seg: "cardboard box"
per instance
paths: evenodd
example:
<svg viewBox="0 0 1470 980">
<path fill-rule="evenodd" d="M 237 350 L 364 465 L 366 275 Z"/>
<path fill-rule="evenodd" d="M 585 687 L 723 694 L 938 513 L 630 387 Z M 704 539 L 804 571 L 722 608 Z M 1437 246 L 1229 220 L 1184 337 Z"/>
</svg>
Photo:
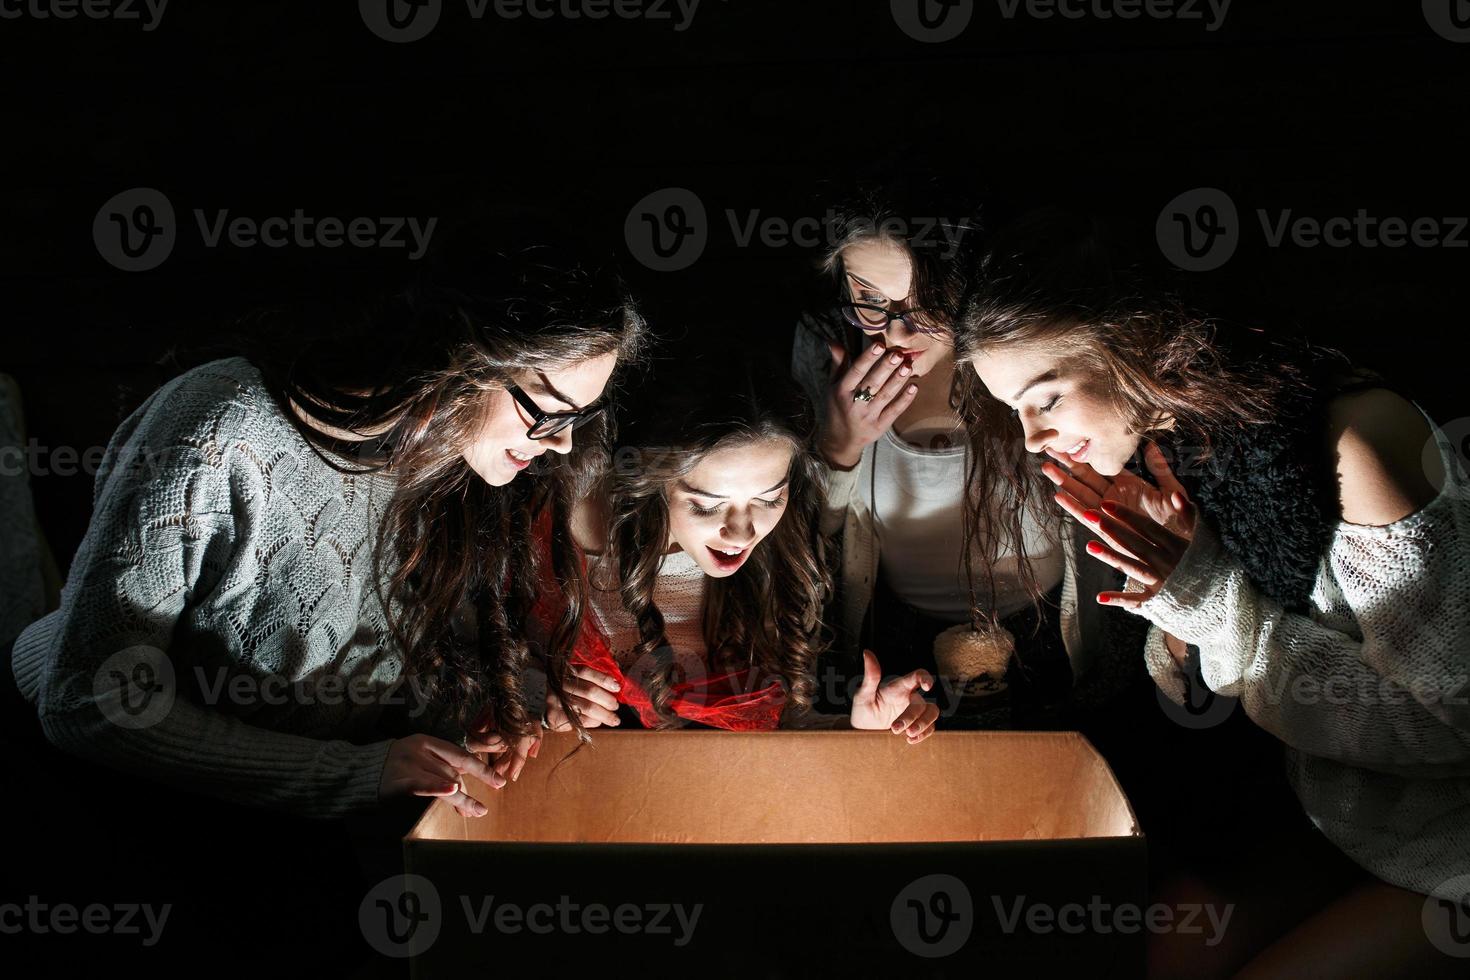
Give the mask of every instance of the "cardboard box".
<svg viewBox="0 0 1470 980">
<path fill-rule="evenodd" d="M 1129 804 L 1103 758 L 1077 733 L 941 732 L 915 747 L 885 733 L 807 732 L 769 733 L 598 731 L 593 742 L 563 761 L 577 743 L 567 735 L 549 738 L 517 782 L 498 792 L 479 785 L 472 791 L 491 808 L 486 818 L 465 819 L 440 800 L 432 804 L 404 841 L 406 876 L 364 907 L 364 929 L 385 933 L 393 955 L 412 955 L 415 977 L 459 977 L 535 965 L 535 976 L 711 976 L 1008 976 L 1067 967 L 1093 977 L 1142 975 L 1143 933 L 1120 927 L 1107 910 L 1146 903 L 1146 847 Z"/>
</svg>

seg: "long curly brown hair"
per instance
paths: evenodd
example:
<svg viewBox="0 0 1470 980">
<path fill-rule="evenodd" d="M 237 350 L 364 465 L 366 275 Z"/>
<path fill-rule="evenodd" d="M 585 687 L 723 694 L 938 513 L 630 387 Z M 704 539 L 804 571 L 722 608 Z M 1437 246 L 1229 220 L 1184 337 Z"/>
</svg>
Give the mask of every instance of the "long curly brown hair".
<svg viewBox="0 0 1470 980">
<path fill-rule="evenodd" d="M 808 445 L 799 397 L 785 389 L 758 392 L 756 384 L 731 384 L 739 370 L 701 371 L 686 361 L 668 388 L 651 385 L 624 425 L 627 438 L 599 486 L 609 504 L 607 567 L 617 579 L 604 584 L 619 591 L 623 605 L 638 625 L 639 640 L 633 652 L 634 665 L 664 728 L 682 724 L 669 705 L 680 668 L 665 635 L 663 617 L 652 597 L 670 538 L 669 488 L 713 452 L 776 439 L 792 447 L 784 515 L 736 575 L 704 579 L 703 628 L 709 670 L 750 669 L 758 686 L 779 680 L 786 691 L 785 715 L 799 714 L 809 708 L 813 700 L 817 657 L 827 642 L 821 612 L 832 588 L 819 529 L 822 500 L 820 465 Z"/>
<path fill-rule="evenodd" d="M 610 423 L 607 414 L 578 429 L 570 455 L 545 454 L 527 474 L 502 487 L 491 486 L 472 471 L 461 452 L 483 425 L 488 397 L 521 372 L 554 370 L 612 352 L 623 363 L 639 355 L 646 326 L 614 275 L 554 264 L 532 252 L 512 256 L 476 255 L 473 272 L 461 270 L 376 300 L 344 324 L 346 331 L 310 345 L 293 358 L 268 358 L 261 366 L 280 403 L 324 459 L 344 472 L 384 471 L 396 478 L 374 553 L 374 571 L 394 639 L 404 653 L 405 671 L 460 727 L 488 717 L 502 735 L 531 733 L 544 695 L 530 670 L 538 666 L 558 695 L 585 602 L 585 579 L 569 527 L 571 508 L 605 458 Z M 551 561 L 568 599 L 563 613 L 544 649 L 532 650 L 523 633 L 541 560 L 532 545 L 534 524 L 550 512 Z M 343 439 L 325 433 L 323 427 L 371 437 Z"/>
</svg>

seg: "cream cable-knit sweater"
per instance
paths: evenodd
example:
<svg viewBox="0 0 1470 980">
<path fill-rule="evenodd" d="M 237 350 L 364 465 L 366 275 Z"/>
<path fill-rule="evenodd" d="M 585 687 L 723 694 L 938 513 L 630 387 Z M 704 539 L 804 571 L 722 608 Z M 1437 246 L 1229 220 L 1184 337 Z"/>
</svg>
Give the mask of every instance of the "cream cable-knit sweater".
<svg viewBox="0 0 1470 980">
<path fill-rule="evenodd" d="M 1470 487 L 1452 447 L 1437 428 L 1434 433 L 1450 478 L 1440 494 L 1420 511 L 1386 527 L 1339 524 L 1317 575 L 1307 615 L 1292 614 L 1258 592 L 1207 522 L 1200 521 L 1183 559 L 1158 594 L 1139 609 L 1152 623 L 1146 655 L 1150 671 L 1170 698 L 1183 704 L 1186 677 L 1165 649 L 1160 629 L 1199 647 L 1203 680 L 1217 693 L 1237 697 L 1252 720 L 1286 743 L 1290 778 L 1309 817 L 1336 845 L 1367 870 L 1391 884 L 1449 899 L 1448 880 L 1470 872 L 1470 565 Z"/>
<path fill-rule="evenodd" d="M 393 483 L 382 475 L 341 475 L 316 455 L 267 393 L 257 369 L 241 358 L 192 369 L 153 394 L 116 432 L 96 479 L 92 522 L 69 571 L 60 609 L 31 625 L 17 640 L 12 663 L 19 689 L 34 702 L 50 741 L 80 757 L 215 796 L 320 817 L 334 817 L 374 806 L 389 743 L 373 727 L 396 700 L 401 670 L 371 578 L 372 548 Z M 118 689 L 108 677 L 109 656 L 138 646 L 165 651 L 176 681 L 171 690 L 158 673 L 140 675 L 165 696 L 166 716 L 119 716 Z"/>
</svg>

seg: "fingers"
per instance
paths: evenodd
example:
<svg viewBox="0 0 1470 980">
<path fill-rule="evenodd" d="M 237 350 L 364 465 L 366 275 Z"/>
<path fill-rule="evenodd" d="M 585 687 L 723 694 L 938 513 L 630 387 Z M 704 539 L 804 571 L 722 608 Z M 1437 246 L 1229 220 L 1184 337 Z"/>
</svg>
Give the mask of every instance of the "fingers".
<svg viewBox="0 0 1470 980">
<path fill-rule="evenodd" d="M 940 713 L 937 705 L 925 701 L 925 708 L 917 720 L 910 724 L 905 734 L 909 745 L 917 744 L 934 734 Z"/>
<path fill-rule="evenodd" d="M 444 798 L 462 815 L 469 818 L 479 818 L 485 816 L 488 812 L 488 808 L 482 803 L 462 791 L 457 791 Z"/>
<path fill-rule="evenodd" d="M 1073 478 L 1085 486 L 1100 498 L 1106 495 L 1111 485 L 1108 479 L 1095 471 L 1089 464 L 1073 460 L 1069 455 L 1048 449 L 1046 453 L 1059 463 L 1063 464 Z"/>
<path fill-rule="evenodd" d="M 1187 498 L 1187 493 L 1173 473 L 1168 461 L 1160 447 L 1155 443 L 1150 443 L 1145 451 L 1145 460 L 1150 472 L 1158 486 L 1167 494 L 1177 493 Z"/>
<path fill-rule="evenodd" d="M 458 778 L 425 769 L 416 774 L 410 782 L 409 791 L 412 795 L 424 797 L 436 797 L 444 799 L 452 805 L 462 814 L 468 817 L 482 817 L 488 812 L 488 807 L 467 793 Z"/>
<path fill-rule="evenodd" d="M 496 773 L 512 782 L 517 781 L 526 763 L 527 759 L 531 757 L 533 748 L 540 740 L 540 736 L 525 736 L 519 741 L 514 751 L 505 753 L 495 764 L 494 769 Z"/>
<path fill-rule="evenodd" d="M 877 693 L 881 679 L 881 668 L 875 655 L 869 650 L 864 650 L 863 654 L 864 668 L 863 680 L 857 696 L 858 700 L 871 700 Z"/>
<path fill-rule="evenodd" d="M 932 729 L 938 717 L 938 706 L 916 697 L 890 727 L 891 733 L 909 736 L 911 744 L 915 740 L 913 736 L 918 735 L 927 727 Z"/>
<path fill-rule="evenodd" d="M 621 683 L 618 677 L 597 670 L 583 665 L 574 665 L 572 669 L 573 675 L 583 680 L 588 681 L 604 690 L 615 693 L 621 690 Z"/>
<path fill-rule="evenodd" d="M 1129 593 L 1110 591 L 1097 593 L 1097 603 L 1112 606 L 1117 606 L 1132 611 L 1137 611 L 1145 601 L 1153 597 L 1151 592 L 1140 592 Z"/>
<path fill-rule="evenodd" d="M 838 389 L 844 394 L 849 395 L 858 390 L 868 372 L 876 366 L 881 366 L 880 358 L 885 349 L 882 344 L 872 344 L 842 372 Z"/>
<path fill-rule="evenodd" d="M 1154 543 L 1173 561 L 1177 561 L 1189 544 L 1188 539 L 1172 530 L 1163 523 L 1142 512 L 1113 501 L 1104 501 L 1101 508 L 1105 514 Z"/>
<path fill-rule="evenodd" d="M 877 424 L 880 429 L 885 429 L 891 426 L 894 422 L 913 402 L 919 389 L 917 384 L 910 383 L 881 411 L 878 417 Z"/>
<path fill-rule="evenodd" d="M 615 727 L 620 724 L 620 719 L 617 713 L 617 702 L 614 698 L 611 709 L 601 703 L 577 696 L 568 694 L 568 698 L 579 719 L 585 727 L 597 727 L 602 726 Z"/>
<path fill-rule="evenodd" d="M 466 736 L 464 745 L 469 752 L 498 754 L 506 750 L 509 746 L 498 734 L 488 733 L 471 733 Z"/>
<path fill-rule="evenodd" d="M 1089 554 L 1140 583 L 1150 587 L 1158 585 L 1160 580 L 1154 569 L 1138 561 L 1132 555 L 1124 555 L 1108 547 L 1100 541 L 1088 541 L 1086 548 Z"/>
<path fill-rule="evenodd" d="M 890 372 L 882 387 L 874 388 L 874 399 L 872 405 L 884 405 L 905 392 L 912 369 L 905 359 L 900 358 L 900 364 Z"/>
<path fill-rule="evenodd" d="M 1102 540 L 1118 552 L 1133 556 L 1150 566 L 1162 567 L 1167 564 L 1162 551 L 1157 545 L 1114 514 L 1105 511 L 1109 502 L 1104 503 L 1105 512 L 1090 510 L 1084 511 L 1084 518 Z"/>
<path fill-rule="evenodd" d="M 424 742 L 427 752 L 424 762 L 426 767 L 433 764 L 436 759 L 455 773 L 470 775 L 495 788 L 499 788 L 505 785 L 505 779 L 497 775 L 493 767 L 473 754 L 440 739 L 428 738 Z"/>
<path fill-rule="evenodd" d="M 1068 494 L 1086 507 L 1096 507 L 1102 502 L 1102 496 L 1062 467 L 1052 462 L 1042 464 L 1042 473 L 1059 487 L 1060 492 Z"/>
<path fill-rule="evenodd" d="M 610 689 L 590 680 L 571 679 L 564 686 L 564 690 L 581 711 L 581 704 L 589 704 L 601 707 L 605 711 L 615 713 L 619 702 L 614 688 Z"/>
<path fill-rule="evenodd" d="M 926 670 L 919 669 L 891 681 L 885 686 L 885 693 L 891 693 L 896 696 L 910 693 L 917 689 L 928 691 L 932 689 L 934 684 L 933 676 Z"/>
</svg>

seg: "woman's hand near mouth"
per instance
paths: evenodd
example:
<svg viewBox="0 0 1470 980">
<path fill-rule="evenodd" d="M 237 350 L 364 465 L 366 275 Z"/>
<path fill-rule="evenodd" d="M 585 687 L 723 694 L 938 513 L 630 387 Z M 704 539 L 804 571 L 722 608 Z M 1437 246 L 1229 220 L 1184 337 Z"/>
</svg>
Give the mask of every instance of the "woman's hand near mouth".
<svg viewBox="0 0 1470 980">
<path fill-rule="evenodd" d="M 833 368 L 826 413 L 826 425 L 817 448 L 829 465 L 841 469 L 850 469 L 857 464 L 864 449 L 878 439 L 912 403 L 919 389 L 912 379 L 912 362 L 897 350 L 889 350 L 876 343 L 871 344 L 850 361 L 844 349 L 836 342 L 829 342 Z M 861 392 L 870 393 L 869 399 L 855 397 Z"/>
</svg>

